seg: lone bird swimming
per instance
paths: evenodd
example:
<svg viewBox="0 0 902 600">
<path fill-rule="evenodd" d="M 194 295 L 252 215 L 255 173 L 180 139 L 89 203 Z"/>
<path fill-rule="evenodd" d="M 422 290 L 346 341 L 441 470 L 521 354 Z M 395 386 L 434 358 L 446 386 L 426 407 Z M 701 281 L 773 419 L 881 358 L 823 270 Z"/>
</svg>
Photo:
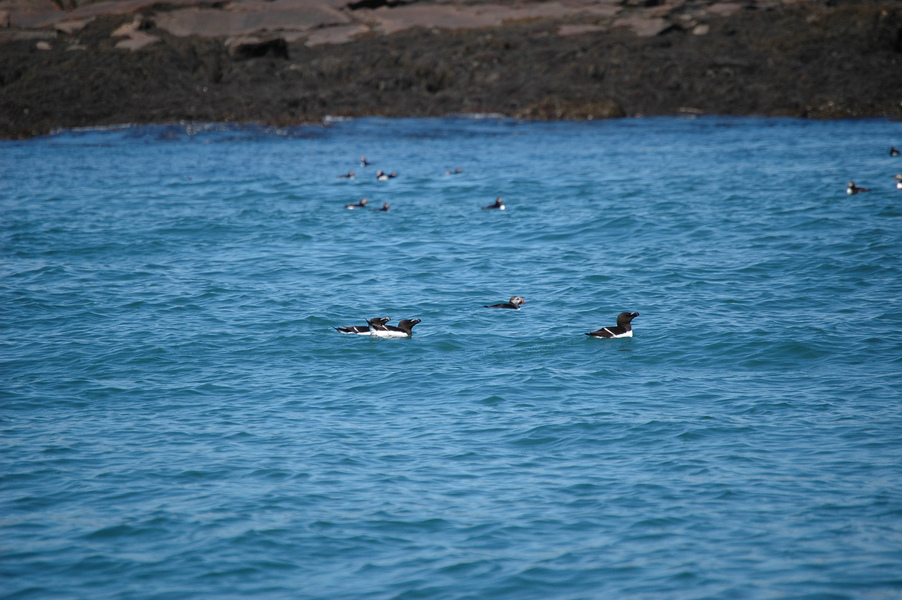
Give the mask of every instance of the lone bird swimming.
<svg viewBox="0 0 902 600">
<path fill-rule="evenodd" d="M 516 296 L 511 297 L 509 302 L 505 303 L 501 303 L 493 305 L 485 305 L 485 307 L 490 308 L 512 309 L 519 310 L 521 305 L 526 303 L 522 297 Z"/>
<path fill-rule="evenodd" d="M 871 189 L 856 186 L 854 182 L 850 181 L 847 187 L 847 194 L 852 195 L 857 194 L 863 192 L 867 192 Z"/>
<path fill-rule="evenodd" d="M 627 312 L 621 312 L 617 318 L 617 325 L 614 327 L 602 327 L 601 329 L 591 332 L 585 334 L 592 337 L 611 338 L 633 337 L 631 322 L 634 318 L 638 317 L 639 313 L 635 312 L 631 313 Z"/>
<path fill-rule="evenodd" d="M 371 327 L 371 336 L 383 338 L 407 338 L 412 337 L 412 328 L 422 321 L 418 319 L 405 319 L 399 322 L 397 327 L 391 326 L 385 326 L 378 329 Z"/>
<path fill-rule="evenodd" d="M 337 177 L 344 179 L 355 179 L 355 172 L 352 170 L 345 174 L 340 175 Z"/>
<path fill-rule="evenodd" d="M 502 197 L 497 197 L 493 205 L 483 207 L 483 210 L 494 209 L 505 210 L 505 206 Z"/>
<path fill-rule="evenodd" d="M 368 199 L 364 198 L 363 198 L 356 204 L 349 204 L 345 205 L 345 208 L 350 210 L 360 208 L 364 208 L 369 203 Z"/>
<path fill-rule="evenodd" d="M 389 212 L 390 208 L 390 204 L 386 202 L 386 203 L 383 204 L 382 208 L 376 209 L 370 209 L 374 211 L 385 212 Z"/>
</svg>

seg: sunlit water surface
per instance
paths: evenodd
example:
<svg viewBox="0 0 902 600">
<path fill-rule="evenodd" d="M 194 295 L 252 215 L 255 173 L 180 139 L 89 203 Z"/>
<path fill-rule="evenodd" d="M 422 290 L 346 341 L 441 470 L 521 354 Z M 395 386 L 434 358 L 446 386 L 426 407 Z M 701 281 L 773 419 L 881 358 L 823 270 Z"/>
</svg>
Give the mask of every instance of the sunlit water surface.
<svg viewBox="0 0 902 600">
<path fill-rule="evenodd" d="M 493 118 L 346 121 L 289 130 L 180 125 L 64 133 L 0 147 L 0 597 L 18 599 L 633 599 L 900 598 L 902 587 L 902 197 L 892 178 L 902 167 L 888 147 L 902 145 L 902 122 L 710 118 L 534 124 Z M 385 340 L 339 334 L 332 328 L 379 316 L 422 319 L 411 339 Z M 583 333 L 614 323 L 620 311 L 639 311 L 632 339 L 602 340 Z M 521 311 L 483 308 L 515 295 L 527 299 Z M 391 211 L 344 210 L 363 197 Z M 375 170 L 398 171 L 396 180 L 377 182 Z M 846 196 L 849 179 L 871 192 Z M 508 210 L 481 210 L 501 195 Z"/>
</svg>

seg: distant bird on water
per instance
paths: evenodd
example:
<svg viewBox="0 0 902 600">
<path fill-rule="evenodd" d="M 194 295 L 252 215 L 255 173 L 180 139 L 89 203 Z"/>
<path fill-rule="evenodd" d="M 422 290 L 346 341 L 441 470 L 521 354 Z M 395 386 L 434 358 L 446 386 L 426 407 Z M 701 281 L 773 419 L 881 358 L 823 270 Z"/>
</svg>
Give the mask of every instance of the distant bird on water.
<svg viewBox="0 0 902 600">
<path fill-rule="evenodd" d="M 870 189 L 856 186 L 854 182 L 850 181 L 847 188 L 847 194 L 850 195 L 858 194 L 858 193 L 871 191 Z"/>
<path fill-rule="evenodd" d="M 362 208 L 366 207 L 369 201 L 365 198 L 363 198 L 356 204 L 349 204 L 345 205 L 346 210 L 347 209 L 353 209 Z"/>
<path fill-rule="evenodd" d="M 444 175 L 450 175 L 463 173 L 461 168 L 457 168 L 452 171 L 453 170 L 447 170 Z"/>
<path fill-rule="evenodd" d="M 494 209 L 505 210 L 505 206 L 502 197 L 497 197 L 493 205 L 483 207 L 483 210 Z"/>
<path fill-rule="evenodd" d="M 376 175 L 377 180 L 382 181 L 386 181 L 397 177 L 397 173 L 393 172 L 389 174 L 383 173 L 385 171 L 379 170 Z"/>
<path fill-rule="evenodd" d="M 372 163 L 367 161 L 366 156 L 361 156 L 360 163 L 361 161 L 361 167 L 365 167 L 369 165 L 374 164 Z"/>
<path fill-rule="evenodd" d="M 389 212 L 390 208 L 390 204 L 388 203 L 384 203 L 382 207 L 383 208 L 375 209 L 371 209 L 374 211 L 385 212 Z"/>
<path fill-rule="evenodd" d="M 621 312 L 617 318 L 617 325 L 614 327 L 602 327 L 601 329 L 591 332 L 585 334 L 592 337 L 611 338 L 633 337 L 631 322 L 634 318 L 638 317 L 639 313 Z"/>
<path fill-rule="evenodd" d="M 895 147 L 891 145 L 890 153 L 889 153 L 891 157 L 898 157 L 900 154 L 899 150 L 895 149 Z"/>
<path fill-rule="evenodd" d="M 343 174 L 338 176 L 339 178 L 346 179 L 355 179 L 355 172 L 350 170 L 347 174 Z"/>
<path fill-rule="evenodd" d="M 517 296 L 510 297 L 509 303 L 501 303 L 493 305 L 485 305 L 485 307 L 490 308 L 511 309 L 520 310 L 520 305 L 525 304 L 525 300 L 521 297 Z"/>
<path fill-rule="evenodd" d="M 902 190 L 902 173 L 901 173 L 894 176 L 894 179 L 897 181 L 896 188 Z"/>
</svg>

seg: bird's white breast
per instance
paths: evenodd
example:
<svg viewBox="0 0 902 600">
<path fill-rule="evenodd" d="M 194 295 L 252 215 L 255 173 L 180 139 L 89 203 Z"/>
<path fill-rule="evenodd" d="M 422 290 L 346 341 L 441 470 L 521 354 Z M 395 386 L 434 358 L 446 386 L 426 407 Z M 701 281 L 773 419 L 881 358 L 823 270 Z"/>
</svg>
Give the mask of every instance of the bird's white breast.
<svg viewBox="0 0 902 600">
<path fill-rule="evenodd" d="M 404 338 L 409 336 L 402 331 L 386 330 L 371 330 L 370 335 L 382 338 Z"/>
</svg>

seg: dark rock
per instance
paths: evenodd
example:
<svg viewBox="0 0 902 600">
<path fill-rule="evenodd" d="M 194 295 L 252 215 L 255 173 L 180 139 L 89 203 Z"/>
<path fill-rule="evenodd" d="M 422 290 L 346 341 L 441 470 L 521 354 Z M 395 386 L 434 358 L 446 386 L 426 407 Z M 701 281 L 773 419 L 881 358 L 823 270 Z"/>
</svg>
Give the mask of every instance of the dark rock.
<svg viewBox="0 0 902 600">
<path fill-rule="evenodd" d="M 289 47 L 285 40 L 281 38 L 273 38 L 262 40 L 255 38 L 240 38 L 230 43 L 226 43 L 230 56 L 237 60 L 256 58 L 269 57 L 289 59 Z"/>
<path fill-rule="evenodd" d="M 798 116 L 812 118 L 899 117 L 902 79 L 895 76 L 902 62 L 902 4 L 888 0 L 805 0 L 792 4 L 757 1 L 758 11 L 699 0 L 686 0 L 680 13 L 648 13 L 656 8 L 626 8 L 588 22 L 571 18 L 530 18 L 483 29 L 436 30 L 415 25 L 390 35 L 380 35 L 357 22 L 334 25 L 355 34 L 333 36 L 347 43 L 328 43 L 332 26 L 263 38 L 233 38 L 227 47 L 224 37 L 180 37 L 159 26 L 165 14 L 155 7 L 138 23 L 131 14 L 101 15 L 71 34 L 61 33 L 54 51 L 37 52 L 34 45 L 41 39 L 53 40 L 54 30 L 0 29 L 0 137 L 26 137 L 64 128 L 125 123 L 188 121 L 250 121 L 286 125 L 320 121 L 326 116 L 432 116 L 482 112 L 538 119 L 594 119 L 633 115 L 721 114 Z M 159 41 L 133 52 L 118 51 L 111 33 L 127 23 L 150 28 Z M 681 26 L 641 38 L 631 26 L 658 19 Z M 45 27 L 83 15 L 73 13 L 47 20 Z M 61 51 L 77 41 L 80 52 Z"/>
</svg>

